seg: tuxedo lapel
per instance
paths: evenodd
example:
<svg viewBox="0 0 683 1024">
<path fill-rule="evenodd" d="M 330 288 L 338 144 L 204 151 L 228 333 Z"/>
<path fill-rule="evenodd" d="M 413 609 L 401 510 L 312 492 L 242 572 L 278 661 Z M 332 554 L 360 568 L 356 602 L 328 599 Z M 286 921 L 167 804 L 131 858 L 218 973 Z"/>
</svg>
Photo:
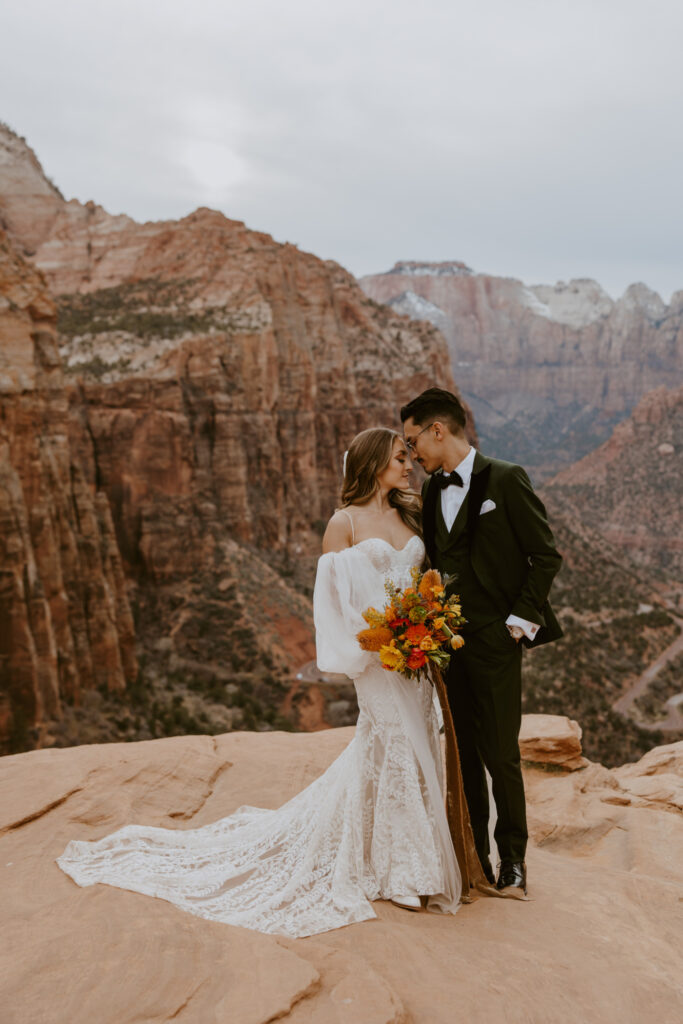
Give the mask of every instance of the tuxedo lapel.
<svg viewBox="0 0 683 1024">
<path fill-rule="evenodd" d="M 480 509 L 483 502 L 491 470 L 491 465 L 488 459 L 477 452 L 475 457 L 468 496 L 469 502 L 467 513 L 467 527 L 471 544 L 478 523 Z"/>
<path fill-rule="evenodd" d="M 432 476 L 428 481 L 423 500 L 423 530 L 425 547 L 432 566 L 435 562 L 436 552 L 436 543 L 435 539 L 436 531 L 436 506 L 437 498 L 440 492 Z"/>
<path fill-rule="evenodd" d="M 468 492 L 457 514 L 450 531 L 449 535 L 449 539 L 451 543 L 455 542 L 466 527 L 468 520 L 470 497 Z"/>
<path fill-rule="evenodd" d="M 465 498 L 449 531 L 444 518 L 441 501 L 441 491 L 437 497 L 436 508 L 436 522 L 439 524 L 437 529 L 442 529 L 444 533 L 448 534 L 448 542 L 449 546 L 456 541 L 466 526 L 469 503 L 469 492 Z"/>
</svg>

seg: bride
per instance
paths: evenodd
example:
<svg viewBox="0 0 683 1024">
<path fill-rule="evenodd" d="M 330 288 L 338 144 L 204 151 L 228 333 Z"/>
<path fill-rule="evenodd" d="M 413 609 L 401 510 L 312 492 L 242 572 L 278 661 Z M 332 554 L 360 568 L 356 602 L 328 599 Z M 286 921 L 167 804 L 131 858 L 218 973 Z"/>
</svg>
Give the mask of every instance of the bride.
<svg viewBox="0 0 683 1024">
<path fill-rule="evenodd" d="M 402 437 L 387 428 L 373 428 L 356 435 L 346 456 L 341 506 L 326 528 L 315 584 L 314 609 L 318 666 L 321 670 L 350 675 L 355 684 L 360 711 L 354 739 L 322 776 L 276 811 L 245 806 L 213 824 L 185 831 L 129 824 L 98 842 L 71 841 L 56 862 L 81 887 L 100 882 L 164 899 L 198 916 L 270 933 L 303 937 L 375 917 L 371 902 L 384 898 L 408 909 L 455 913 L 461 897 L 461 876 L 444 803 L 439 735 L 431 684 L 382 669 L 377 653 L 361 650 L 355 635 L 366 625 L 360 613 L 370 606 L 381 608 L 385 602 L 384 582 L 390 578 L 399 588 L 409 585 L 411 569 L 424 561 L 419 498 L 409 489 L 410 460 Z"/>
</svg>

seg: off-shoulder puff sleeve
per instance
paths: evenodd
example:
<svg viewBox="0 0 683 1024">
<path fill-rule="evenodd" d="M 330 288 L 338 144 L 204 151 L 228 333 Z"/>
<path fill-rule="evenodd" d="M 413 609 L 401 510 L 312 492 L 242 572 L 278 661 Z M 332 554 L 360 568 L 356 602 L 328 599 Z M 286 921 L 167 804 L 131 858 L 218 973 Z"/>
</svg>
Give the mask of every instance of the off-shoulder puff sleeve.
<svg viewBox="0 0 683 1024">
<path fill-rule="evenodd" d="M 367 626 L 362 616 L 363 611 L 379 599 L 377 574 L 367 558 L 355 548 L 340 551 L 322 555 L 318 563 L 313 601 L 318 668 L 322 671 L 345 674 L 356 679 L 378 655 L 360 649 L 356 634 Z M 384 589 L 379 581 L 379 595 Z"/>
</svg>

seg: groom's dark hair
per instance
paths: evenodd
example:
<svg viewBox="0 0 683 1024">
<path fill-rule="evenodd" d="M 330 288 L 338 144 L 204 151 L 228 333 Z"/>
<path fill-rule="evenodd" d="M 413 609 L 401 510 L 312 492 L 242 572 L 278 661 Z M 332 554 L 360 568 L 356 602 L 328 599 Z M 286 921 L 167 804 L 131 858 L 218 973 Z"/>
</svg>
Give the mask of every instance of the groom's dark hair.
<svg viewBox="0 0 683 1024">
<path fill-rule="evenodd" d="M 448 391 L 437 387 L 433 387 L 426 390 L 401 408 L 400 413 L 401 421 L 405 422 L 408 418 L 412 419 L 416 425 L 423 426 L 429 419 L 438 420 L 444 423 L 455 436 L 464 432 L 466 421 L 466 412 L 461 402 L 455 395 Z"/>
</svg>

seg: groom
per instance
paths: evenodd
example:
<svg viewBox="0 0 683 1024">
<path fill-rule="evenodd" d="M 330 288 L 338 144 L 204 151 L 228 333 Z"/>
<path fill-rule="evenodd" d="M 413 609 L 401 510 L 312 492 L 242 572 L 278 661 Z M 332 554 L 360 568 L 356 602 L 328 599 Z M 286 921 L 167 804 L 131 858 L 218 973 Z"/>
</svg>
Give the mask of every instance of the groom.
<svg viewBox="0 0 683 1024">
<path fill-rule="evenodd" d="M 456 732 L 463 780 L 477 852 L 489 881 L 494 882 L 488 834 L 489 802 L 485 766 L 491 775 L 497 818 L 494 834 L 501 861 L 496 887 L 526 894 L 526 810 L 518 740 L 521 721 L 521 672 L 522 646 L 536 646 L 559 638 L 563 634 L 546 598 L 561 563 L 542 503 L 533 490 L 526 472 L 517 465 L 483 456 L 471 446 L 465 436 L 465 410 L 456 396 L 439 388 L 429 388 L 401 409 L 405 441 L 413 459 L 430 475 L 422 487 L 424 542 L 432 567 L 457 578 L 449 589 L 459 594 L 467 624 L 463 629 L 466 645 L 451 656 L 446 682 Z"/>
</svg>

